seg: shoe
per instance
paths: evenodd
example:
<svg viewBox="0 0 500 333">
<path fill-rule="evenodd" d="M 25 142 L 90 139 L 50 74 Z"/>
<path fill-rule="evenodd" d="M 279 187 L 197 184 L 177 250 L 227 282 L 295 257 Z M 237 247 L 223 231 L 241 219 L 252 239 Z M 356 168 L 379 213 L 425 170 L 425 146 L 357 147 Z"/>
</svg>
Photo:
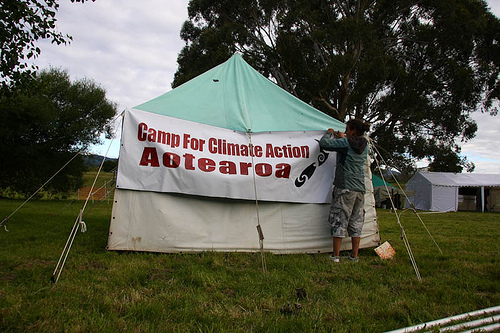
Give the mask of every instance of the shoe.
<svg viewBox="0 0 500 333">
<path fill-rule="evenodd" d="M 339 256 L 335 256 L 331 255 L 330 258 L 331 261 L 335 263 L 339 263 L 340 262 L 340 258 Z"/>
<path fill-rule="evenodd" d="M 358 257 L 354 257 L 351 255 L 350 254 L 347 258 L 351 261 L 354 262 L 358 262 L 359 260 L 359 258 Z"/>
</svg>

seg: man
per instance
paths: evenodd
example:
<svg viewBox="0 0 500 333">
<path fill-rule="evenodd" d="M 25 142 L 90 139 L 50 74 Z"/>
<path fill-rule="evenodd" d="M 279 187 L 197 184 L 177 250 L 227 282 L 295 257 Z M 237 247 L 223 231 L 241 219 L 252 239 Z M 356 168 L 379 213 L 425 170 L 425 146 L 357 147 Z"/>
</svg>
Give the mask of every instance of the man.
<svg viewBox="0 0 500 333">
<path fill-rule="evenodd" d="M 330 208 L 329 219 L 328 221 L 331 226 L 331 234 L 333 238 L 333 253 L 330 260 L 337 263 L 340 262 L 340 249 L 342 241 L 347 230 L 352 242 L 352 250 L 349 256 L 349 259 L 357 262 L 361 233 L 364 222 L 364 196 L 365 192 L 364 177 L 364 167 L 368 154 L 368 142 L 364 135 L 369 129 L 370 125 L 358 119 L 352 119 L 347 122 L 345 133 L 337 132 L 330 128 L 320 141 L 320 145 L 323 149 L 337 152 L 337 164 L 334 181 L 333 198 Z"/>
</svg>

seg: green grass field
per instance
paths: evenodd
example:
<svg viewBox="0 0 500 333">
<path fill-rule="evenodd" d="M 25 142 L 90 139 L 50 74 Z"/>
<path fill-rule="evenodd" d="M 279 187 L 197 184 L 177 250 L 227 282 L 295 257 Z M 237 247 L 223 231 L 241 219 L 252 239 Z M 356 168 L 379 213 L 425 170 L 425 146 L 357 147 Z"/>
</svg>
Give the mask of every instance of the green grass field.
<svg viewBox="0 0 500 333">
<path fill-rule="evenodd" d="M 394 215 L 387 210 L 378 211 L 382 241 L 389 241 L 397 252 L 395 260 L 381 261 L 372 249 L 362 249 L 360 263 L 331 264 L 328 254 L 302 255 L 266 255 L 268 272 L 263 274 L 260 254 L 207 252 L 196 254 L 117 253 L 105 251 L 112 204 L 105 203 L 90 203 L 84 216 L 89 231 L 78 234 L 59 282 L 54 285 L 49 281 L 83 201 L 31 201 L 9 220 L 8 231 L 0 230 L 0 332 L 28 331 L 45 332 L 63 331 L 74 332 L 155 332 L 159 331 L 198 332 L 381 332 L 500 304 L 500 214 L 467 212 L 422 215 L 423 220 L 444 252 L 440 253 L 417 218 L 410 212 L 404 212 L 402 219 L 422 277 L 419 283 L 400 237 L 400 231 Z M 18 200 L 0 200 L 0 216 L 3 220 L 23 202 Z"/>
</svg>

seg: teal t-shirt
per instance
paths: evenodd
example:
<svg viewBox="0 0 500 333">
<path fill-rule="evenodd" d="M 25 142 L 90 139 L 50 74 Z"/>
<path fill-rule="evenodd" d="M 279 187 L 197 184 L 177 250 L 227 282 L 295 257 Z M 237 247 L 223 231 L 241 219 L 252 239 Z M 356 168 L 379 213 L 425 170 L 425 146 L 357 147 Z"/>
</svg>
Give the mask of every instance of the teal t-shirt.
<svg viewBox="0 0 500 333">
<path fill-rule="evenodd" d="M 337 152 L 337 163 L 334 182 L 334 185 L 339 188 L 365 193 L 364 174 L 364 166 L 368 153 L 368 143 L 366 138 L 362 136 L 343 138 L 336 138 L 331 133 L 327 132 L 321 139 L 319 143 L 323 149 Z"/>
</svg>

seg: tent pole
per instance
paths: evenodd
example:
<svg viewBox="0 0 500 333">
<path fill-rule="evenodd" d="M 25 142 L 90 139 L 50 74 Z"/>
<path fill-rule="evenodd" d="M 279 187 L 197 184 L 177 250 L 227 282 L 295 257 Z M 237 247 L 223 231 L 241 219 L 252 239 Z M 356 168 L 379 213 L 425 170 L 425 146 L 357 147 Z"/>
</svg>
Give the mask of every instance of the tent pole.
<svg viewBox="0 0 500 333">
<path fill-rule="evenodd" d="M 263 273 L 266 274 L 267 272 L 267 265 L 265 257 L 264 246 L 264 237 L 260 222 L 260 218 L 258 201 L 257 188 L 256 183 L 255 168 L 252 168 L 253 174 L 253 180 L 255 200 L 256 207 L 257 221 L 257 226 L 256 226 L 259 238 L 259 243 L 260 247 L 261 257 Z M 252 130 L 248 129 L 247 133 L 249 140 L 249 142 L 253 147 L 251 135 L 251 131 Z M 253 154 L 251 154 L 252 164 L 253 165 L 254 165 Z"/>
<path fill-rule="evenodd" d="M 401 223 L 400 218 L 400 214 L 398 215 L 395 208 L 392 198 L 390 198 L 391 203 L 394 209 L 398 225 L 399 225 L 402 231 L 402 238 L 416 273 L 418 279 L 421 281 L 421 277 L 415 260 L 414 259 L 412 251 L 410 247 L 409 241 L 407 241 L 406 234 Z M 388 165 L 385 161 L 372 140 L 370 140 L 370 148 L 372 149 L 373 157 L 379 169 L 382 180 L 385 182 L 383 175 L 380 168 L 380 164 L 376 156 L 377 154 L 381 157 L 383 162 Z M 418 213 L 415 207 L 412 207 L 412 210 L 426 230 L 432 240 L 437 247 L 441 254 L 443 253 L 441 249 L 425 224 Z M 403 192 L 405 199 L 410 202 L 408 197 L 395 177 L 392 175 L 394 179 L 399 187 Z"/>
<path fill-rule="evenodd" d="M 484 202 L 485 196 L 484 186 L 482 186 L 481 189 L 481 207 L 483 214 L 485 209 L 484 205 L 485 206 Z"/>
</svg>

